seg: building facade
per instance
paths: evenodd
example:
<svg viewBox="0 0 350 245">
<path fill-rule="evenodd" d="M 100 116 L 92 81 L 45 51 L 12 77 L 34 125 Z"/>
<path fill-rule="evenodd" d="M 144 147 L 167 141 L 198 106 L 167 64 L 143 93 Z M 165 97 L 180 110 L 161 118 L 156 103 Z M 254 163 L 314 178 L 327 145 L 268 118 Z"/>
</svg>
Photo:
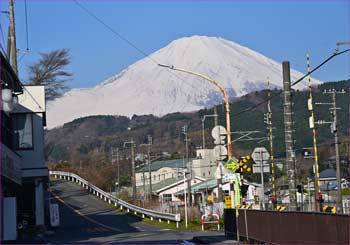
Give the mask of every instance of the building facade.
<svg viewBox="0 0 350 245">
<path fill-rule="evenodd" d="M 44 127 L 46 123 L 45 116 L 45 91 L 43 86 L 23 86 L 7 61 L 5 57 L 1 53 L 1 164 L 1 192 L 2 212 L 1 216 L 2 228 L 2 235 L 1 240 L 15 240 L 17 237 L 17 227 L 25 220 L 28 225 L 45 226 L 45 192 L 48 181 L 48 170 L 44 156 Z"/>
</svg>

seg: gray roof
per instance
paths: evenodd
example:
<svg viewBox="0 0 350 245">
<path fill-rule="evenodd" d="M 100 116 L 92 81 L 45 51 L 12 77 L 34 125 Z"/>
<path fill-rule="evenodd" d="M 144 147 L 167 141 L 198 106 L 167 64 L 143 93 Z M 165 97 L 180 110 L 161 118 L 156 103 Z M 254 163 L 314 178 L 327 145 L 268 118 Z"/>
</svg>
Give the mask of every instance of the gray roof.
<svg viewBox="0 0 350 245">
<path fill-rule="evenodd" d="M 336 178 L 336 171 L 333 169 L 326 169 L 321 172 L 320 173 L 320 178 Z"/>
<path fill-rule="evenodd" d="M 205 181 L 204 181 L 191 186 L 191 193 L 196 193 L 202 190 L 206 190 L 206 189 L 210 190 L 216 187 L 217 185 L 217 180 L 215 179 L 210 179 Z M 184 190 L 181 190 L 177 192 L 173 195 L 182 195 L 184 192 Z"/>
<path fill-rule="evenodd" d="M 168 160 L 156 161 L 152 163 L 151 164 L 151 172 L 156 171 L 164 167 L 175 168 L 182 168 L 184 167 L 184 163 L 183 159 L 175 159 L 173 160 Z M 144 166 L 137 170 L 136 172 L 142 172 L 142 168 L 145 172 L 149 171 L 149 167 L 148 165 L 144 165 Z M 192 161 L 194 159 L 189 159 L 189 161 Z M 186 163 L 185 166 L 186 168 Z"/>
</svg>

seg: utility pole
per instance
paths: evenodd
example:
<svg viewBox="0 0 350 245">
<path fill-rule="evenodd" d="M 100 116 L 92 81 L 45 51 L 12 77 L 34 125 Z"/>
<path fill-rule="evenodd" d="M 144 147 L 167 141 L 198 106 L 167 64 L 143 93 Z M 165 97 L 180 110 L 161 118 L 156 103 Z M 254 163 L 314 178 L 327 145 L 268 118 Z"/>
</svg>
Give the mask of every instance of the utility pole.
<svg viewBox="0 0 350 245">
<path fill-rule="evenodd" d="M 147 145 L 148 147 L 147 151 L 148 159 L 148 170 L 149 174 L 148 172 L 149 178 L 149 201 L 153 200 L 152 199 L 152 184 L 151 167 L 151 155 L 150 157 L 152 142 L 153 144 L 152 136 L 150 135 L 148 135 L 148 141 Z"/>
<path fill-rule="evenodd" d="M 205 119 L 209 117 L 216 117 L 219 115 L 215 114 L 210 114 L 212 115 L 204 115 L 202 119 L 202 149 L 205 149 L 205 129 L 204 131 L 205 125 Z"/>
<path fill-rule="evenodd" d="M 214 117 L 214 126 L 217 126 L 218 124 L 218 116 Z M 217 108 L 217 106 L 214 106 L 214 115 L 218 115 Z"/>
<path fill-rule="evenodd" d="M 184 125 L 182 128 L 182 132 L 185 136 L 186 160 L 186 165 L 189 171 L 189 174 L 187 179 L 188 193 L 188 205 L 191 206 L 192 204 L 191 186 L 192 174 L 192 163 L 191 165 L 189 162 L 188 145 L 188 125 Z M 189 163 L 190 165 L 189 167 Z"/>
<path fill-rule="evenodd" d="M 296 191 L 295 160 L 294 141 L 293 132 L 292 109 L 292 104 L 293 106 L 292 99 L 291 90 L 290 69 L 290 65 L 288 61 L 284 61 L 282 64 L 283 74 L 284 101 L 284 117 L 285 135 L 286 157 L 287 173 L 289 185 L 289 196 L 290 202 L 289 211 L 296 211 L 297 207 Z"/>
<path fill-rule="evenodd" d="M 270 81 L 268 77 L 268 87 L 267 91 L 268 101 L 268 111 L 267 120 L 269 132 L 270 153 L 271 165 L 271 171 L 272 191 L 272 200 L 273 210 L 275 210 L 275 205 L 277 202 L 276 186 L 275 181 L 275 167 L 274 160 L 273 141 L 273 134 L 272 119 L 271 100 Z"/>
<path fill-rule="evenodd" d="M 117 196 L 119 199 L 120 187 L 120 169 L 119 154 L 119 148 L 116 148 L 117 160 L 116 158 L 117 164 L 117 175 L 118 187 Z"/>
<path fill-rule="evenodd" d="M 340 164 L 339 143 L 338 137 L 337 118 L 337 110 L 341 108 L 336 108 L 336 94 L 344 94 L 346 93 L 344 89 L 340 91 L 336 91 L 335 89 L 331 89 L 323 92 L 325 94 L 331 94 L 332 96 L 332 103 L 317 103 L 315 104 L 322 105 L 332 105 L 331 109 L 330 107 L 332 118 L 332 122 L 319 121 L 316 123 L 321 124 L 331 124 L 331 131 L 334 135 L 335 146 L 336 168 L 337 187 L 337 213 L 343 214 L 343 209 L 341 191 L 341 171 Z"/>
<path fill-rule="evenodd" d="M 10 56 L 9 52 L 11 53 L 12 61 L 12 67 L 17 76 L 18 75 L 17 60 L 17 56 L 16 39 L 15 26 L 14 7 L 14 0 L 9 0 L 8 5 L 9 3 L 9 13 L 10 23 L 9 28 L 8 39 L 10 42 L 8 43 L 7 56 L 9 60 Z"/>
<path fill-rule="evenodd" d="M 135 143 L 132 138 L 131 141 L 127 142 L 124 142 L 124 148 L 126 144 L 130 144 L 131 146 L 131 155 L 132 173 L 131 177 L 132 187 L 132 191 L 133 201 L 137 200 L 136 199 L 136 187 L 135 170 L 135 155 L 134 151 Z"/>
<path fill-rule="evenodd" d="M 309 126 L 312 130 L 313 139 L 314 157 L 314 169 L 315 171 L 314 176 L 315 198 L 314 196 L 315 202 L 315 212 L 320 211 L 320 203 L 321 193 L 320 188 L 319 173 L 318 152 L 317 145 L 316 130 L 314 124 L 314 114 L 313 101 L 312 90 L 310 72 L 310 63 L 309 54 L 307 54 L 307 62 L 308 80 L 309 94 L 308 105 L 308 109 L 310 113 L 309 124 Z M 310 195 L 309 198 L 311 200 Z"/>
</svg>

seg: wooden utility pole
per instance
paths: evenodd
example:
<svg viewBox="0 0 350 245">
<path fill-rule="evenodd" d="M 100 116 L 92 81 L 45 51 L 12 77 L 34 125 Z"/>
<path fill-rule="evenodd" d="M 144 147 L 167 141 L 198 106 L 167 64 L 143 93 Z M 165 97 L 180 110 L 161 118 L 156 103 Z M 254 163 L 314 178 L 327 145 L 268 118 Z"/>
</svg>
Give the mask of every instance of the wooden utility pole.
<svg viewBox="0 0 350 245">
<path fill-rule="evenodd" d="M 284 101 L 284 117 L 285 135 L 286 157 L 287 173 L 289 185 L 289 198 L 290 200 L 289 211 L 296 211 L 297 207 L 296 190 L 296 180 L 295 159 L 294 142 L 293 131 L 292 108 L 293 103 L 292 102 L 291 88 L 290 71 L 290 65 L 288 61 L 284 61 L 282 64 L 283 74 Z"/>
<path fill-rule="evenodd" d="M 10 55 L 12 59 L 12 67 L 17 76 L 18 74 L 17 61 L 17 57 L 16 38 L 15 27 L 14 8 L 14 0 L 9 0 L 8 5 L 9 3 L 9 13 L 10 23 L 8 35 L 8 40 L 7 57 L 10 62 Z M 11 52 L 11 56 L 10 54 Z"/>
</svg>

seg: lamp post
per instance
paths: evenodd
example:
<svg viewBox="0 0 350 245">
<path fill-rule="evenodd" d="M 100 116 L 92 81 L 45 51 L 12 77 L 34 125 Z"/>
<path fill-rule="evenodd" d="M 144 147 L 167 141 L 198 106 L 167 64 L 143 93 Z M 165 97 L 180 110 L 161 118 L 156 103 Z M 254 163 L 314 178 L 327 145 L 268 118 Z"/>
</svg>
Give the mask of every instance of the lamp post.
<svg viewBox="0 0 350 245">
<path fill-rule="evenodd" d="M 202 146 L 204 150 L 205 148 L 205 142 L 204 127 L 204 123 L 206 118 L 209 117 L 216 117 L 219 115 L 215 114 L 211 114 L 213 115 L 204 115 L 202 119 L 202 138 L 203 142 Z"/>
<path fill-rule="evenodd" d="M 183 69 L 177 68 L 176 67 L 163 64 L 158 64 L 159 66 L 164 67 L 169 69 L 183 72 L 197 76 L 202 78 L 214 84 L 220 91 L 223 95 L 225 103 L 226 119 L 227 140 L 228 156 L 228 160 L 232 160 L 232 152 L 231 133 L 230 123 L 229 106 L 229 99 L 227 94 L 223 87 L 214 80 L 204 75 L 191 71 Z"/>
</svg>

